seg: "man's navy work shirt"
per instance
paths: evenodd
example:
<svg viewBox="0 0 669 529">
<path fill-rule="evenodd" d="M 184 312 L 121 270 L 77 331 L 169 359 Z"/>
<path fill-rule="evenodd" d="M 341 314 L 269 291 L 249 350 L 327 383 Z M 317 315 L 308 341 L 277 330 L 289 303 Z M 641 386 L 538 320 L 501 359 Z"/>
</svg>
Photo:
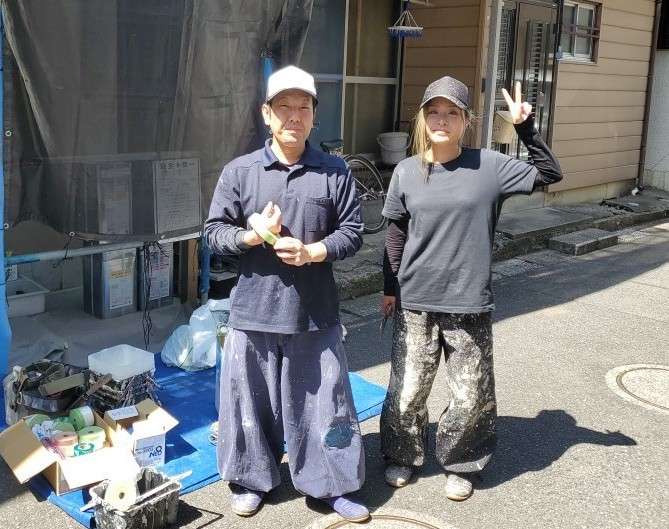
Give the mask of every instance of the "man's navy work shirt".
<svg viewBox="0 0 669 529">
<path fill-rule="evenodd" d="M 210 248 L 216 253 L 240 255 L 239 278 L 231 297 L 230 326 L 237 329 L 288 334 L 326 328 L 339 323 L 339 307 L 337 291 L 332 270 L 332 261 L 352 256 L 362 245 L 362 224 L 354 180 L 343 160 L 312 148 L 308 142 L 299 163 L 291 166 L 282 164 L 271 149 L 271 139 L 263 148 L 231 161 L 223 170 L 213 195 L 208 218 L 205 224 L 205 236 Z M 285 264 L 277 257 L 273 248 L 266 244 L 249 248 L 242 240 L 250 214 L 261 212 L 269 200 L 278 205 L 282 213 L 282 236 L 291 236 L 307 244 L 322 241 L 327 249 L 326 261 L 297 267 Z"/>
</svg>

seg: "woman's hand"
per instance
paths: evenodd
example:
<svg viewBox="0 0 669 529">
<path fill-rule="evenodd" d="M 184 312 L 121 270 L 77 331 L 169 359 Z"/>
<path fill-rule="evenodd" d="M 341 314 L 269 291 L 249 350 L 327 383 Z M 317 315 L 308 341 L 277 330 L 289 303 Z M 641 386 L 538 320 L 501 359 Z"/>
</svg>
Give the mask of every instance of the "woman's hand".
<svg viewBox="0 0 669 529">
<path fill-rule="evenodd" d="M 396 305 L 396 296 L 390 296 L 384 295 L 381 304 L 381 310 L 383 317 L 387 318 L 393 315 L 395 311 Z"/>
<path fill-rule="evenodd" d="M 506 89 L 502 88 L 502 93 L 506 101 L 514 124 L 519 124 L 524 122 L 528 118 L 532 111 L 532 106 L 527 102 L 522 102 L 521 87 L 520 81 L 515 83 L 515 101 L 510 95 Z"/>
</svg>

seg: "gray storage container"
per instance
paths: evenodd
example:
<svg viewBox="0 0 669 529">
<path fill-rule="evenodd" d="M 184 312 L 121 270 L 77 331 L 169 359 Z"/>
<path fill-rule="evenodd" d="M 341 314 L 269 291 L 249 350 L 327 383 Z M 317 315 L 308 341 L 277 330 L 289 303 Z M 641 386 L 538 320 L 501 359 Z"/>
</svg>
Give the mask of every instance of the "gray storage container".
<svg viewBox="0 0 669 529">
<path fill-rule="evenodd" d="M 173 243 L 152 245 L 149 250 L 150 266 L 150 275 L 146 267 L 144 249 L 140 248 L 137 252 L 138 284 L 138 308 L 141 312 L 145 307 L 147 296 L 147 287 L 150 287 L 148 294 L 148 309 L 154 309 L 172 303 L 174 294 L 173 281 L 174 259 Z M 150 283 L 146 280 L 150 277 Z"/>
<path fill-rule="evenodd" d="M 104 319 L 118 316 L 137 311 L 136 255 L 136 248 L 124 250 L 112 251 L 101 254 L 84 257 L 84 310 L 97 317 Z"/>
</svg>

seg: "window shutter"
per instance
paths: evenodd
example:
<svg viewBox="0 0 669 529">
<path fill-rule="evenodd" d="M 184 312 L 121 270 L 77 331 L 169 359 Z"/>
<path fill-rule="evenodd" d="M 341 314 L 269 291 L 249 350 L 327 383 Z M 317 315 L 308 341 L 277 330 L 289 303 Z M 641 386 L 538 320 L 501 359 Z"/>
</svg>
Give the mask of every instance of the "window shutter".
<svg viewBox="0 0 669 529">
<path fill-rule="evenodd" d="M 528 25 L 526 52 L 523 85 L 523 92 L 527 100 L 534 108 L 537 115 L 537 124 L 541 130 L 543 110 L 545 102 L 546 96 L 545 92 L 546 88 L 545 83 L 547 75 L 548 56 L 550 48 L 551 23 L 534 20 L 529 20 Z"/>
</svg>

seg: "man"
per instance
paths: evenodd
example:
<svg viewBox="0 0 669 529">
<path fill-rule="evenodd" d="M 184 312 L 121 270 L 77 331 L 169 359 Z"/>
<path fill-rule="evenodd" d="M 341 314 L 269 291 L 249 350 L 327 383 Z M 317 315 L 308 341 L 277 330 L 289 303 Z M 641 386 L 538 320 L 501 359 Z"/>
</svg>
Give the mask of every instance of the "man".
<svg viewBox="0 0 669 529">
<path fill-rule="evenodd" d="M 341 339 L 337 294 L 331 262 L 351 256 L 362 246 L 362 226 L 354 182 L 343 161 L 313 148 L 306 142 L 313 125 L 317 96 L 313 76 L 291 65 L 270 75 L 262 116 L 272 135 L 262 149 L 233 160 L 223 170 L 214 193 L 205 232 L 208 244 L 215 252 L 240 255 L 239 281 L 231 296 L 230 331 L 225 340 L 220 387 L 218 462 L 221 478 L 230 482 L 233 513 L 250 517 L 259 509 L 265 494 L 280 483 L 278 466 L 286 443 L 292 480 L 296 489 L 306 495 L 323 500 L 348 521 L 364 521 L 370 516 L 366 507 L 343 496 L 362 487 L 364 479 L 364 453 L 349 381 L 346 356 Z"/>
</svg>

